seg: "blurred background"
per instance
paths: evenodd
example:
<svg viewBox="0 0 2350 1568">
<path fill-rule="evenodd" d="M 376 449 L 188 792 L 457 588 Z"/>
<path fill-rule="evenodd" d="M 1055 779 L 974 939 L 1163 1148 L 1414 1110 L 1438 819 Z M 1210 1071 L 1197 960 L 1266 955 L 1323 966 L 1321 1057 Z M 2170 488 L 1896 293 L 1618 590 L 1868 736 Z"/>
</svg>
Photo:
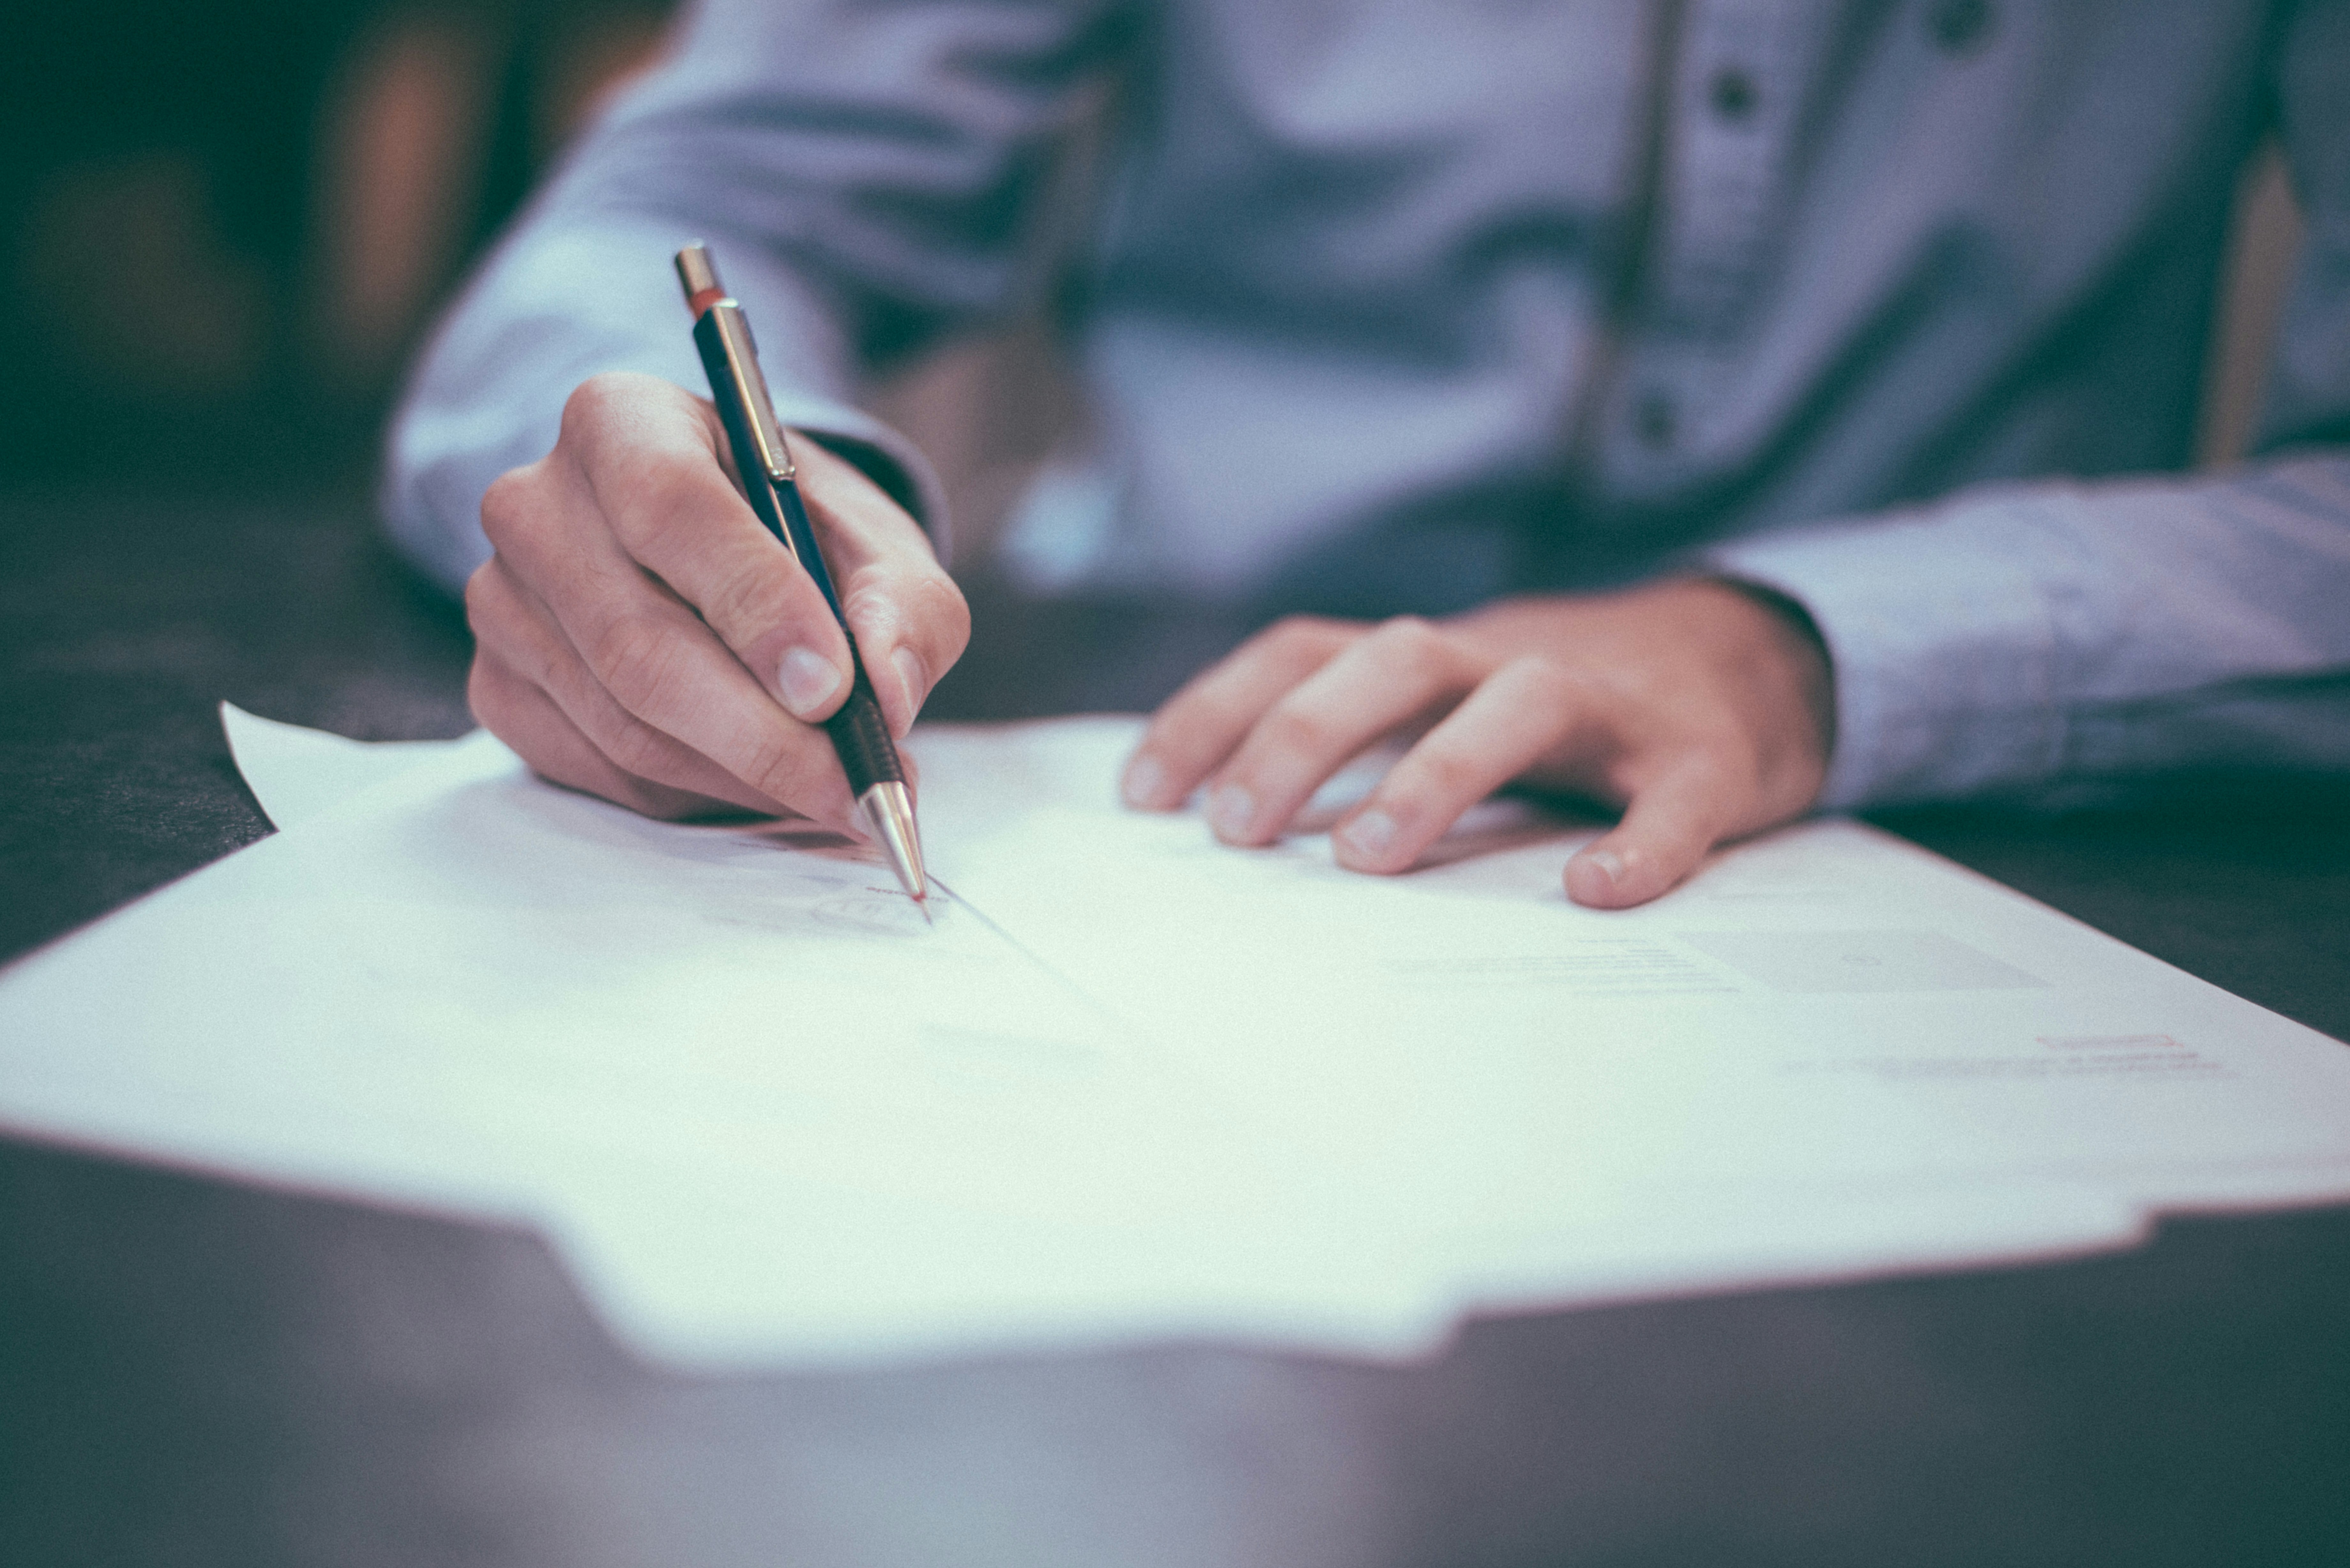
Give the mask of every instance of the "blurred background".
<svg viewBox="0 0 2350 1568">
<path fill-rule="evenodd" d="M 96 0 L 82 5 L 16 8 L 0 59 L 0 223 L 7 279 L 0 302 L 0 484 L 13 493 L 169 487 L 244 496 L 364 493 L 401 372 L 437 309 L 537 181 L 615 91 L 658 59 L 674 0 L 250 0 L 230 6 L 176 0 Z M 1043 333 L 1030 326 L 944 355 L 915 375 L 873 389 L 873 400 L 930 451 L 947 475 L 961 515 L 983 526 L 1003 510 L 1068 413 Z M 1009 379 L 1024 395 L 991 395 Z"/>
<path fill-rule="evenodd" d="M 0 484 L 13 492 L 167 485 L 251 495 L 326 491 L 362 494 L 402 366 L 464 268 L 610 95 L 659 57 L 673 0 L 250 0 L 230 6 L 173 0 L 93 0 L 78 6 L 18 7 L 0 68 L 0 228 L 7 273 L 0 315 Z M 1029 324 L 949 351 L 868 399 L 928 451 L 947 481 L 965 541 L 982 543 L 1073 410 L 1044 333 Z M 2233 273 L 2205 404 L 2203 457 L 2220 462 L 2242 449 L 2297 233 L 2286 184 L 2272 157 L 2247 171 Z"/>
<path fill-rule="evenodd" d="M 367 0 L 245 0 L 231 6 L 172 0 L 93 0 L 93 4 L 16 8 L 0 70 L 0 232 L 7 235 L 5 314 L 0 317 L 0 473 L 23 482 L 162 477 L 237 486 L 321 483 L 364 472 L 401 366 L 437 303 L 606 96 L 656 55 L 670 0 L 462 0 L 423 5 Z"/>
</svg>

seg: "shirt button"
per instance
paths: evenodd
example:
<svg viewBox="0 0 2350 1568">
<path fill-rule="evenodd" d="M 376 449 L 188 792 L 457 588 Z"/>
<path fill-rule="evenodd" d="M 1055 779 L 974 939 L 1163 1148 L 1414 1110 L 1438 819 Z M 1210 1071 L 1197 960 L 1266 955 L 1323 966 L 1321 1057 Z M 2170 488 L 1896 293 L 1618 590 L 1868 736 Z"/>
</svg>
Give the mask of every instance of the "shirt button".
<svg viewBox="0 0 2350 1568">
<path fill-rule="evenodd" d="M 1929 8 L 1927 17 L 1928 29 L 1937 46 L 1945 53 L 1955 57 L 1972 53 L 1988 41 L 1995 17 L 1991 0 L 1939 0 Z"/>
<path fill-rule="evenodd" d="M 1734 66 L 1718 70 L 1709 84 L 1708 99 L 1713 112 L 1721 119 L 1731 122 L 1742 121 L 1751 116 L 1758 103 L 1759 94 L 1753 80 L 1745 71 Z"/>
<path fill-rule="evenodd" d="M 1677 432 L 1678 412 L 1675 402 L 1669 394 L 1659 390 L 1652 390 L 1641 395 L 1633 412 L 1633 430 L 1641 445 L 1653 450 L 1663 450 L 1671 444 Z"/>
</svg>

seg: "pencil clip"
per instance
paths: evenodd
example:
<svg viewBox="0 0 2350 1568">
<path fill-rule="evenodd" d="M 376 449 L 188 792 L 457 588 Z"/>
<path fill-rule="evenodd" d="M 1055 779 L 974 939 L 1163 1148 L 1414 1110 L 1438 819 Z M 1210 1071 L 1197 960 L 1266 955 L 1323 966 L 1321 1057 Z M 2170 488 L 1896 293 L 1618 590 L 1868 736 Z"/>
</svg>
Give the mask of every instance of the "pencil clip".
<svg viewBox="0 0 2350 1568">
<path fill-rule="evenodd" d="M 706 320 L 718 337 L 727 373 L 746 419 L 761 466 L 771 482 L 781 484 L 795 479 L 795 463 L 774 408 L 747 320 L 737 301 L 726 294 L 706 246 L 697 241 L 676 253 L 675 266 L 698 327 Z"/>
</svg>

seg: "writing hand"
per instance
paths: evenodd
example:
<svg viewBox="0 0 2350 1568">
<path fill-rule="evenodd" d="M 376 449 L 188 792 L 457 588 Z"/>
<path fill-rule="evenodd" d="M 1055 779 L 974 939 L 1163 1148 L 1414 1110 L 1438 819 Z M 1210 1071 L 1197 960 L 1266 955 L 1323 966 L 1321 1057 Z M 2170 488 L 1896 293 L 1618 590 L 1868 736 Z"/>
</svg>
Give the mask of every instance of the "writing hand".
<svg viewBox="0 0 2350 1568">
<path fill-rule="evenodd" d="M 1401 736 L 1414 742 L 1375 790 L 1335 825 L 1333 848 L 1339 864 L 1362 872 L 1404 871 L 1471 805 L 1512 782 L 1584 794 L 1623 808 L 1619 824 L 1568 861 L 1564 883 L 1575 902 L 1607 909 L 1642 903 L 1676 886 L 1715 844 L 1798 816 L 1818 795 L 1832 740 L 1831 678 L 1825 654 L 1801 613 L 1726 583 L 1691 578 L 1599 597 L 1511 599 L 1442 623 L 1405 617 L 1375 625 L 1299 617 L 1274 625 L 1187 685 L 1155 715 L 1123 778 L 1129 805 L 1172 809 L 1204 784 L 1211 827 L 1227 844 L 1259 846 L 1276 838 L 1325 780 L 1373 744 Z"/>
<path fill-rule="evenodd" d="M 543 461 L 504 473 L 484 495 L 481 516 L 494 554 L 468 581 L 465 605 L 478 644 L 468 692 L 475 715 L 542 775 L 656 816 L 681 817 L 728 807 L 798 815 L 857 832 L 847 781 L 819 722 L 839 708 L 851 688 L 848 647 L 821 594 L 736 490 L 724 431 L 710 403 L 655 377 L 613 374 L 588 379 L 567 400 L 556 445 Z M 917 524 L 856 468 L 811 440 L 794 442 L 803 493 L 889 729 L 902 739 L 931 689 L 960 656 L 969 638 L 969 610 Z"/>
</svg>

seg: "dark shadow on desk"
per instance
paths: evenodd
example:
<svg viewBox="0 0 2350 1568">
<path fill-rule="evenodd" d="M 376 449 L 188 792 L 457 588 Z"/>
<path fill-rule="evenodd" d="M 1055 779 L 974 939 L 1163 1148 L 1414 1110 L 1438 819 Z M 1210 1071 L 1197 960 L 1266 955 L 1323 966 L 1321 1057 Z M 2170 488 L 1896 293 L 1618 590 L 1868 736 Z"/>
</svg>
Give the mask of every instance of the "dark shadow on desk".
<svg viewBox="0 0 2350 1568">
<path fill-rule="evenodd" d="M 2173 1223 L 2144 1251 L 2038 1269 L 1596 1309 L 1471 1324 L 1442 1359 L 1399 1368 L 1199 1345 L 983 1361 L 867 1374 L 699 1379 L 644 1370 L 608 1344 L 544 1247 L 525 1235 L 217 1184 L 12 1144 L 0 1153 L 0 1532 L 12 1563 L 278 1564 L 1021 1564 L 1021 1568 L 1370 1564 L 2112 1565 L 2335 1563 L 2350 1539 L 2350 1336 L 2345 1331 L 2350 1211 Z"/>
</svg>

